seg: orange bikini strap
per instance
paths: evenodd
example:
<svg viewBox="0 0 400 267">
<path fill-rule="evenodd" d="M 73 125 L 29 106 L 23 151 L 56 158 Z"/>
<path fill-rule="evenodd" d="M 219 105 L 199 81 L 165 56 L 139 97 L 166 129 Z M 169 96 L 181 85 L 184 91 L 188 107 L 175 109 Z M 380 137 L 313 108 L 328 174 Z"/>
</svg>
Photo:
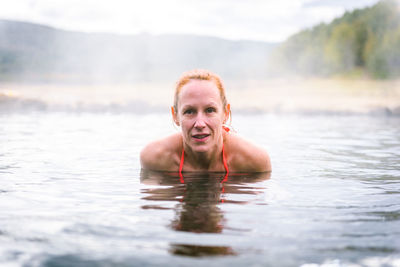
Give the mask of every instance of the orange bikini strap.
<svg viewBox="0 0 400 267">
<path fill-rule="evenodd" d="M 179 170 L 180 182 L 183 183 L 184 183 L 184 179 L 182 173 L 183 166 L 184 160 L 184 150 L 182 147 L 182 153 L 180 163 Z"/>
<path fill-rule="evenodd" d="M 223 161 L 224 167 L 226 171 L 226 173 L 224 178 L 222 182 L 221 183 L 225 182 L 228 178 L 229 171 L 226 159 L 224 148 L 224 143 L 222 149 Z"/>
</svg>

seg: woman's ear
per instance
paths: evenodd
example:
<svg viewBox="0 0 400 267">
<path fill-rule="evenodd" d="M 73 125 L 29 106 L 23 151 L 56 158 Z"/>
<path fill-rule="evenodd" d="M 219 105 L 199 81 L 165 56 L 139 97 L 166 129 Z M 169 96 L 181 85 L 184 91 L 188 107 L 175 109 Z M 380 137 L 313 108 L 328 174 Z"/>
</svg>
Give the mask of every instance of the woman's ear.
<svg viewBox="0 0 400 267">
<path fill-rule="evenodd" d="M 224 117 L 224 122 L 225 124 L 228 120 L 230 115 L 230 104 L 227 104 L 225 108 Z"/>
<path fill-rule="evenodd" d="M 180 126 L 179 121 L 177 117 L 176 111 L 175 110 L 173 106 L 171 106 L 171 110 L 172 116 L 174 121 L 177 126 Z"/>
</svg>

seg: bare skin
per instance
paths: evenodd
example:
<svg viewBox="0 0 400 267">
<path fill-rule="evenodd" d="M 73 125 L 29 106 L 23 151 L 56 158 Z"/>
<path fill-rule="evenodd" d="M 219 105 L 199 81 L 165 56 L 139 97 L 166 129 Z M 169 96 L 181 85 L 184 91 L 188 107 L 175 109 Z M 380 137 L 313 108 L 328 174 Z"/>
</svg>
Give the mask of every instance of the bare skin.
<svg viewBox="0 0 400 267">
<path fill-rule="evenodd" d="M 223 106 L 220 94 L 214 82 L 206 80 L 192 80 L 181 88 L 177 110 L 172 109 L 172 114 L 174 121 L 182 130 L 181 132 L 153 142 L 147 145 L 142 151 L 140 156 L 142 168 L 146 170 L 177 172 L 179 168 L 181 158 L 182 150 L 184 150 L 185 159 L 182 171 L 199 172 L 224 172 L 225 170 L 222 159 L 222 148 L 224 147 L 226 160 L 230 172 L 271 172 L 271 167 L 270 160 L 267 152 L 232 133 L 225 132 L 222 127 L 229 117 L 230 105 Z"/>
<path fill-rule="evenodd" d="M 224 133 L 224 145 L 226 159 L 230 172 L 236 172 L 240 173 L 247 172 L 270 172 L 271 168 L 270 159 L 266 151 L 255 146 L 237 135 L 230 133 Z M 141 158 L 142 168 L 149 170 L 175 172 L 179 169 L 180 160 L 183 146 L 182 135 L 178 133 L 148 144 L 142 151 Z M 196 164 L 196 160 L 190 160 L 190 156 L 186 155 L 186 149 L 185 154 L 184 171 L 211 172 L 225 172 L 222 160 L 222 150 L 216 158 L 218 158 L 207 167 L 205 164 L 200 165 Z"/>
</svg>

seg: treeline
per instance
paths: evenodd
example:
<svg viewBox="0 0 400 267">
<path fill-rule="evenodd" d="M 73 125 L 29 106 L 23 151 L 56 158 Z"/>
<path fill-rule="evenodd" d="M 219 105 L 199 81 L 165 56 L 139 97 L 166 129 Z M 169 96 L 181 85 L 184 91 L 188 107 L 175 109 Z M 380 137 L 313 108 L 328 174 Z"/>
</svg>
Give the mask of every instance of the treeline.
<svg viewBox="0 0 400 267">
<path fill-rule="evenodd" d="M 394 0 L 383 0 L 371 7 L 347 12 L 341 17 L 328 24 L 321 24 L 307 30 L 302 31 L 294 35 L 278 47 L 273 56 L 273 64 L 275 71 L 287 71 L 298 74 L 306 75 L 329 76 L 339 74 L 347 74 L 366 75 L 370 77 L 382 79 L 400 77 L 400 4 Z"/>
</svg>

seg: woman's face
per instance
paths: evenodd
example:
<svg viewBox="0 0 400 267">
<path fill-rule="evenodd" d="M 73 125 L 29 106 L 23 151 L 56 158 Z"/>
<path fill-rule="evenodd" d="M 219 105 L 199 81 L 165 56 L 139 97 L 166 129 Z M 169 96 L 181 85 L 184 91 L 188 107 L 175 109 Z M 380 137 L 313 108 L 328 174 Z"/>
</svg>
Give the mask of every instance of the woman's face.
<svg viewBox="0 0 400 267">
<path fill-rule="evenodd" d="M 195 152 L 206 152 L 216 147 L 222 139 L 222 125 L 226 118 L 226 113 L 224 109 L 218 88 L 214 82 L 205 80 L 191 80 L 181 88 L 179 96 L 177 113 L 174 117 L 175 122 L 181 127 L 183 136 L 184 143 L 190 147 Z"/>
</svg>

